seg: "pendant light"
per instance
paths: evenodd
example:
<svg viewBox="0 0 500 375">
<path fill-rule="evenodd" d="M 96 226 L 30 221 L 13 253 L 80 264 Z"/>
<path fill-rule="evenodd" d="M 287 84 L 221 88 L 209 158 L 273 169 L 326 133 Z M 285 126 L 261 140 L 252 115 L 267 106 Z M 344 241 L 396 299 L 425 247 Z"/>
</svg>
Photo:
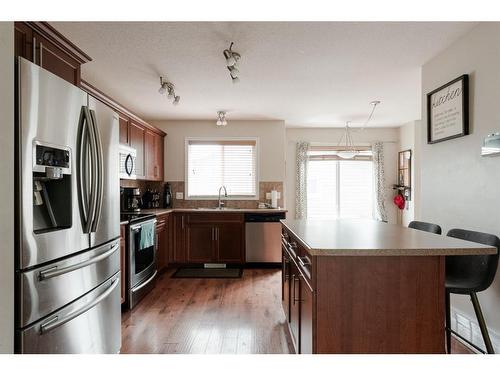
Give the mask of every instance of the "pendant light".
<svg viewBox="0 0 500 375">
<path fill-rule="evenodd" d="M 351 132 L 350 123 L 351 122 L 347 121 L 345 126 L 344 133 L 341 137 L 338 143 L 338 147 L 343 148 L 337 152 L 337 156 L 343 159 L 352 159 L 360 153 L 360 150 L 357 150 L 354 144 Z M 363 130 L 368 124 L 372 117 L 376 107 L 381 102 L 377 100 L 371 102 L 372 108 L 370 113 L 361 130 Z"/>
</svg>

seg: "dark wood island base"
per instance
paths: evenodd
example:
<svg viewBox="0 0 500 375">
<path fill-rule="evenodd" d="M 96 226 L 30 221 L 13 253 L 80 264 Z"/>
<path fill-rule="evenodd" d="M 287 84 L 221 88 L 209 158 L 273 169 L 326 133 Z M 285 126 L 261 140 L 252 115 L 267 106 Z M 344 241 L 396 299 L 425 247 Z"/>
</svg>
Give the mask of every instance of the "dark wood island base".
<svg viewBox="0 0 500 375">
<path fill-rule="evenodd" d="M 445 354 L 445 348 L 445 292 L 445 256 L 437 253 L 458 254 L 492 250 L 464 241 L 458 243 L 447 238 L 382 223 L 362 225 L 369 235 L 347 240 L 346 223 L 338 224 L 323 236 L 343 236 L 342 241 L 322 247 L 311 244 L 310 237 L 320 235 L 318 224 L 287 220 L 283 222 L 282 239 L 283 266 L 282 285 L 282 302 L 296 353 L 340 354 L 363 353 L 428 353 Z M 373 234 L 373 249 L 366 243 Z M 421 245 L 421 255 L 417 251 Z M 421 243 L 415 247 L 414 242 Z"/>
</svg>

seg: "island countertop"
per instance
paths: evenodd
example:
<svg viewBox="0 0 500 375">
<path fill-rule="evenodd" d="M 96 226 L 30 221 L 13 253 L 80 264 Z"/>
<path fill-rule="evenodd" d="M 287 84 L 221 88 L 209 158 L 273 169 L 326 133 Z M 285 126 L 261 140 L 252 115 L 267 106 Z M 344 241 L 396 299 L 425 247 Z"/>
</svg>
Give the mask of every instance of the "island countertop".
<svg viewBox="0 0 500 375">
<path fill-rule="evenodd" d="M 313 256 L 436 256 L 496 254 L 497 248 L 440 235 L 433 234 L 392 224 L 385 223 L 373 220 L 353 219 L 323 220 L 306 219 L 302 220 L 288 220 L 282 220 L 283 225 L 293 234 L 303 247 Z"/>
</svg>

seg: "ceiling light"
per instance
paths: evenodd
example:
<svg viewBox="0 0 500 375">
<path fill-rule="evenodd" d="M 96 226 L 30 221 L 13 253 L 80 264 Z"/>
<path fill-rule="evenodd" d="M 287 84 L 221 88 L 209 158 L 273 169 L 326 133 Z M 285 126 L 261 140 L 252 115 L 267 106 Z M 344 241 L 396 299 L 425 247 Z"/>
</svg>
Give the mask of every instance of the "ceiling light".
<svg viewBox="0 0 500 375">
<path fill-rule="evenodd" d="M 226 113 L 225 111 L 218 111 L 217 114 L 218 118 L 216 124 L 218 126 L 226 126 L 227 124 L 226 117 L 225 119 Z"/>
<path fill-rule="evenodd" d="M 337 152 L 337 156 L 343 159 L 351 159 L 358 155 L 360 152 L 354 144 L 351 133 L 351 129 L 349 126 L 350 122 L 346 122 L 345 130 L 344 133 L 339 141 L 338 146 L 343 148 Z M 380 101 L 373 101 L 369 104 L 373 106 L 373 107 L 370 113 L 361 130 L 363 130 L 371 119 L 377 105 L 380 104 Z"/>
<path fill-rule="evenodd" d="M 233 81 L 233 83 L 239 81 L 239 80 L 234 81 L 239 72 L 236 68 L 236 63 L 240 60 L 241 56 L 239 53 L 233 51 L 232 48 L 234 42 L 231 42 L 229 49 L 224 49 L 223 54 L 226 59 L 226 66 L 229 71 L 230 71 L 230 75 Z"/>
<path fill-rule="evenodd" d="M 174 86 L 172 83 L 165 80 L 164 81 L 162 77 L 160 77 L 160 89 L 157 91 L 162 95 L 166 93 L 167 93 L 167 98 L 169 99 L 173 99 L 173 104 L 176 105 L 180 102 L 180 96 L 176 95 Z"/>
</svg>

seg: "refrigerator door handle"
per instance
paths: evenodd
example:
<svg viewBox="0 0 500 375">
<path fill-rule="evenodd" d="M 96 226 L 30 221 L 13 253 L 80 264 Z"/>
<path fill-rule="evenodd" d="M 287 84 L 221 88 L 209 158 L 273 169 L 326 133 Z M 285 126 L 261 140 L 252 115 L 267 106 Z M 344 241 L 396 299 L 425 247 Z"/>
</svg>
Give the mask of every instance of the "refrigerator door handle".
<svg viewBox="0 0 500 375">
<path fill-rule="evenodd" d="M 81 315 L 95 306 L 110 295 L 120 282 L 120 277 L 117 277 L 107 289 L 101 294 L 93 300 L 87 304 L 65 316 L 60 319 L 56 316 L 51 318 L 46 322 L 41 324 L 40 329 L 40 334 L 44 334 L 49 332 L 63 325 Z"/>
<path fill-rule="evenodd" d="M 87 107 L 83 106 L 81 110 L 79 121 L 78 148 L 78 171 L 77 176 L 80 207 L 80 212 L 82 220 L 83 233 L 89 233 L 91 220 L 90 216 L 92 213 L 89 206 L 89 191 L 88 187 L 89 181 L 89 169 L 92 169 L 89 165 L 89 155 L 88 150 L 90 146 L 89 143 L 89 127 L 90 115 Z"/>
<path fill-rule="evenodd" d="M 95 232 L 99 223 L 100 218 L 102 209 L 102 203 L 104 190 L 103 181 L 103 156 L 102 145 L 100 136 L 97 124 L 97 119 L 94 110 L 90 110 L 90 114 L 94 133 L 95 153 L 96 161 L 95 159 L 97 181 L 96 179 L 96 198 L 95 196 L 96 204 L 95 211 L 91 228 L 91 232 Z"/>
<path fill-rule="evenodd" d="M 90 233 L 94 231 L 93 224 L 96 216 L 96 212 L 98 203 L 99 193 L 99 178 L 100 180 L 99 171 L 98 142 L 97 136 L 93 122 L 91 111 L 87 107 L 88 119 L 89 119 L 88 124 L 90 143 L 91 167 L 91 191 L 89 213 L 89 217 L 87 225 L 88 231 L 85 233 Z"/>
<path fill-rule="evenodd" d="M 55 277 L 83 268 L 87 266 L 98 262 L 109 257 L 119 248 L 119 244 L 116 244 L 107 251 L 101 254 L 84 261 L 67 267 L 61 268 L 54 267 L 39 272 L 39 280 L 41 281 Z"/>
</svg>

